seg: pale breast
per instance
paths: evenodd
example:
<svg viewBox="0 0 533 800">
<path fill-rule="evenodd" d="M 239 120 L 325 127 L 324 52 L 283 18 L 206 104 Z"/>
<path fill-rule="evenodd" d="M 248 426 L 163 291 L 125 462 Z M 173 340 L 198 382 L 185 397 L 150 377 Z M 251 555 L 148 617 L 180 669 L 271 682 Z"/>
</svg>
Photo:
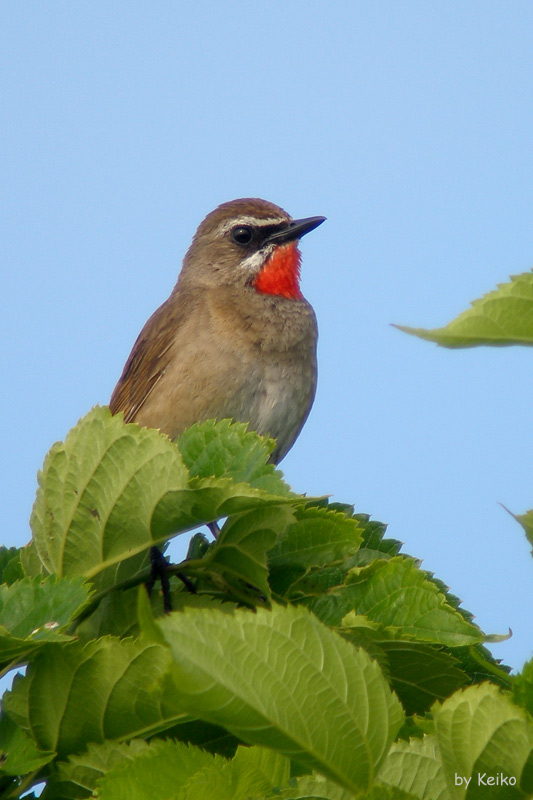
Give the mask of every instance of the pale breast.
<svg viewBox="0 0 533 800">
<path fill-rule="evenodd" d="M 276 439 L 278 444 L 271 459 L 279 462 L 291 447 L 307 417 L 313 401 L 316 387 L 316 323 L 313 310 L 306 302 L 258 297 L 253 289 L 244 303 L 241 288 L 238 300 L 218 289 L 216 293 L 207 292 L 186 317 L 177 331 L 168 362 L 157 388 L 148 398 L 136 418 L 139 424 L 158 427 L 173 438 L 195 422 L 226 418 L 248 423 L 253 430 Z"/>
<path fill-rule="evenodd" d="M 317 371 L 316 356 L 317 330 L 315 315 L 307 301 L 297 301 L 258 295 L 253 289 L 244 308 L 241 300 L 233 310 L 232 322 L 238 322 L 239 336 L 231 341 L 241 368 L 235 371 L 236 389 L 228 395 L 226 409 L 233 418 L 249 422 L 251 428 L 263 435 L 268 435 L 277 440 L 277 446 L 272 459 L 277 462 L 288 452 L 307 418 L 315 396 Z M 222 309 L 226 323 L 228 311 L 233 305 L 225 297 Z M 212 318 L 222 320 L 215 309 Z"/>
</svg>

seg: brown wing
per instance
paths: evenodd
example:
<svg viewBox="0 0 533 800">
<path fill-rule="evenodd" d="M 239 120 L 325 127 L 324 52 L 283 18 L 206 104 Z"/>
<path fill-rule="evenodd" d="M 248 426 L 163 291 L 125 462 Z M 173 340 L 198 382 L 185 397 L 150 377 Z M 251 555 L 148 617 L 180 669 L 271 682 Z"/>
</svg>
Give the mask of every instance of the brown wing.
<svg viewBox="0 0 533 800">
<path fill-rule="evenodd" d="M 164 374 L 169 362 L 172 348 L 181 322 L 183 305 L 172 301 L 175 299 L 171 297 L 152 315 L 145 325 L 135 343 L 110 400 L 110 409 L 113 414 L 123 411 L 125 423 L 133 421 L 148 397 Z"/>
</svg>

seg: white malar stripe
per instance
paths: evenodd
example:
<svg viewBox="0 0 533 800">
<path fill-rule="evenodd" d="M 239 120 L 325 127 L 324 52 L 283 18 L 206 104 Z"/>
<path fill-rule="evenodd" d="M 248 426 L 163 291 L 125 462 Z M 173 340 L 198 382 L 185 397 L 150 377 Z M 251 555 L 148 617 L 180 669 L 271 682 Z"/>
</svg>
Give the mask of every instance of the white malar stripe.
<svg viewBox="0 0 533 800">
<path fill-rule="evenodd" d="M 274 250 L 277 245 L 273 244 L 268 244 L 241 261 L 239 265 L 240 269 L 254 273 L 260 272 L 265 262 Z"/>
</svg>

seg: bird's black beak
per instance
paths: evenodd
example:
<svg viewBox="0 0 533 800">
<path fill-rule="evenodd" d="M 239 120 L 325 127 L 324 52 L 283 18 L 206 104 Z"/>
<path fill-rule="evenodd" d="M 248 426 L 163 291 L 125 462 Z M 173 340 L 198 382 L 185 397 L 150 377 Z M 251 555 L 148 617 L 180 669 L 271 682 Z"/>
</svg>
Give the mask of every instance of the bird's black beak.
<svg viewBox="0 0 533 800">
<path fill-rule="evenodd" d="M 312 217 L 290 221 L 286 227 L 271 234 L 267 239 L 268 243 L 272 242 L 276 244 L 281 244 L 300 239 L 303 236 L 317 227 L 327 219 L 322 216 Z"/>
</svg>

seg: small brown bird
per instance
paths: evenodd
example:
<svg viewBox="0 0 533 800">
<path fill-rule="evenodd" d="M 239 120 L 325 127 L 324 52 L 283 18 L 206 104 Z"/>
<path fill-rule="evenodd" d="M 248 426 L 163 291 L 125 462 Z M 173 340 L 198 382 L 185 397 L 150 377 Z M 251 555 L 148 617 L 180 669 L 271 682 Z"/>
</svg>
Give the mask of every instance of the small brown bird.
<svg viewBox="0 0 533 800">
<path fill-rule="evenodd" d="M 317 371 L 316 358 L 317 329 L 314 311 L 301 293 L 299 239 L 324 221 L 324 216 L 294 220 L 280 207 L 260 199 L 239 199 L 218 206 L 200 225 L 186 255 L 179 278 L 171 294 L 147 322 L 136 341 L 109 403 L 113 414 L 123 410 L 126 423 L 134 421 L 143 426 L 158 428 L 173 439 L 195 422 L 226 418 L 248 423 L 250 428 L 277 441 L 271 460 L 277 464 L 291 448 L 309 413 L 315 395 Z"/>
</svg>

